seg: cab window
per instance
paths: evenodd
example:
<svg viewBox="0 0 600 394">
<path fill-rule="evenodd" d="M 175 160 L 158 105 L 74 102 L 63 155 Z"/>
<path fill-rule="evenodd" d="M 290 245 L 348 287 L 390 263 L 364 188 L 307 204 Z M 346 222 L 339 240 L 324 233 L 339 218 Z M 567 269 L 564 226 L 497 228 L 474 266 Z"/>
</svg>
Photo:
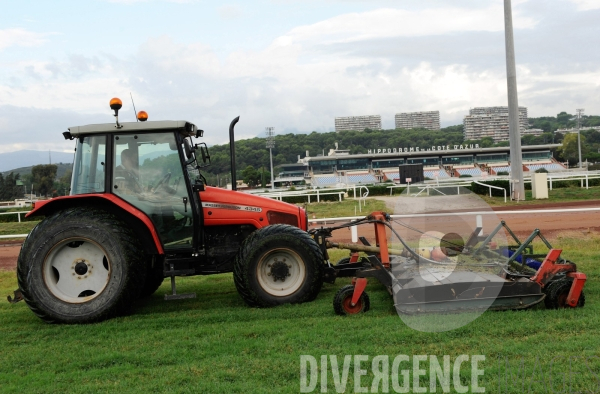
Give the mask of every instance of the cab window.
<svg viewBox="0 0 600 394">
<path fill-rule="evenodd" d="M 100 136 L 92 136 L 82 137 L 78 139 L 71 186 L 71 195 L 94 193 L 100 193 L 105 191 L 105 170 L 106 136 L 102 135 Z"/>
<path fill-rule="evenodd" d="M 193 244 L 193 218 L 191 205 L 176 141 L 175 133 L 130 134 L 114 135 L 114 147 L 112 188 L 114 193 L 147 214 L 154 223 L 166 249 L 192 248 Z"/>
</svg>

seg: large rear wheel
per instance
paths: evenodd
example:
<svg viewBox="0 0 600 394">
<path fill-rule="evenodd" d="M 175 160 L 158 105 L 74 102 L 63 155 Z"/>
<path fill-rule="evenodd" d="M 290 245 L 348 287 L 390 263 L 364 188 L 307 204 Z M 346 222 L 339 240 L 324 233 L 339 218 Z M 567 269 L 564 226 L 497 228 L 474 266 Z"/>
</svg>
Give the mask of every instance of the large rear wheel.
<svg viewBox="0 0 600 394">
<path fill-rule="evenodd" d="M 39 223 L 26 239 L 19 256 L 17 270 L 19 286 L 28 305 L 36 315 L 48 322 L 75 323 L 88 323 L 103 320 L 126 312 L 137 297 L 145 281 L 146 269 L 144 262 L 144 255 L 139 242 L 131 230 L 113 215 L 97 209 L 86 207 L 78 207 L 57 212 Z"/>
<path fill-rule="evenodd" d="M 144 285 L 140 293 L 140 298 L 148 297 L 156 292 L 157 289 L 163 284 L 164 278 L 163 260 L 157 256 L 152 256 L 147 263 L 147 267 L 146 278 Z"/>
<path fill-rule="evenodd" d="M 234 282 L 239 293 L 247 304 L 251 306 L 266 307 L 289 303 L 300 303 L 314 300 L 320 291 L 323 280 L 323 259 L 321 251 L 316 243 L 307 233 L 300 229 L 292 226 L 279 224 L 270 226 L 257 230 L 244 241 L 234 263 Z"/>
</svg>

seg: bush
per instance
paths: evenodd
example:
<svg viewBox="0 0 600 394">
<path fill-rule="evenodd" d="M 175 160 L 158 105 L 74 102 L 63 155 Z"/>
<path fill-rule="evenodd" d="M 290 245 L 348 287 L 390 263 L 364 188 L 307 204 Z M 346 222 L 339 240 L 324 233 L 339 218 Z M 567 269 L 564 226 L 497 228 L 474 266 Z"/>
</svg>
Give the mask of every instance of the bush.
<svg viewBox="0 0 600 394">
<path fill-rule="evenodd" d="M 466 174 L 462 174 L 464 175 L 460 175 L 459 178 L 472 178 L 472 175 Z"/>
<path fill-rule="evenodd" d="M 501 176 L 505 176 L 503 175 L 507 176 L 511 174 L 507 171 L 501 171 L 497 173 L 497 175 Z"/>
<path fill-rule="evenodd" d="M 0 215 L 0 223 L 18 222 L 18 217 L 17 213 L 12 215 Z M 4 213 L 5 212 L 27 212 L 33 209 L 30 207 L 26 207 L 22 208 L 16 208 L 4 209 L 0 209 L 0 212 Z M 20 215 L 22 222 L 27 221 L 39 221 L 40 219 L 39 217 L 31 218 L 26 218 L 24 213 Z"/>
<path fill-rule="evenodd" d="M 542 167 L 535 171 L 535 173 L 548 173 L 548 170 L 547 169 Z"/>
<path fill-rule="evenodd" d="M 481 183 L 493 186 L 500 187 L 506 190 L 507 197 L 509 196 L 510 190 L 510 184 L 508 180 L 493 180 L 491 181 L 479 182 Z M 473 182 L 470 187 L 473 192 L 480 195 L 489 195 L 489 188 Z M 492 196 L 504 197 L 504 191 L 496 189 L 492 189 Z"/>
</svg>

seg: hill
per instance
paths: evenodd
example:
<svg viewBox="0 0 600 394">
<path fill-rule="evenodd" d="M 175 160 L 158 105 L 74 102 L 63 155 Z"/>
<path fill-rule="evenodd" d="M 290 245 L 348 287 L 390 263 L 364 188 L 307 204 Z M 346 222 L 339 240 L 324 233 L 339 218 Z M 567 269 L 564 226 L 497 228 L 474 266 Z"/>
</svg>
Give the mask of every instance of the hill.
<svg viewBox="0 0 600 394">
<path fill-rule="evenodd" d="M 61 152 L 51 151 L 49 156 L 49 151 L 23 150 L 20 151 L 0 153 L 0 172 L 7 174 L 12 171 L 16 173 L 19 170 L 41 164 L 49 164 L 50 158 L 52 163 L 53 164 L 61 163 L 71 165 L 73 161 L 74 152 Z"/>
<path fill-rule="evenodd" d="M 24 175 L 30 175 L 33 166 L 29 166 L 27 167 L 22 167 L 3 172 L 1 175 L 6 176 L 11 173 L 19 174 L 22 180 Z M 57 166 L 57 178 L 64 176 L 67 171 L 72 169 L 72 163 L 52 163 Z"/>
</svg>

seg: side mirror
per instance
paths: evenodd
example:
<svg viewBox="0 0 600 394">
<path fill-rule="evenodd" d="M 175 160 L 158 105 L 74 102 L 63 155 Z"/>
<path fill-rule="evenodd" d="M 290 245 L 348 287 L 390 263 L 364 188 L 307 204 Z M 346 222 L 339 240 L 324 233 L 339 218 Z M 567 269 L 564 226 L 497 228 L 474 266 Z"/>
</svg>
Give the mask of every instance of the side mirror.
<svg viewBox="0 0 600 394">
<path fill-rule="evenodd" d="M 208 148 L 205 143 L 201 143 L 201 144 L 196 145 L 196 148 L 199 148 L 201 153 L 202 161 L 205 164 L 210 164 L 210 157 L 209 153 Z"/>
<path fill-rule="evenodd" d="M 186 139 L 188 138 L 184 139 L 184 149 L 186 157 L 189 160 L 193 158 L 194 148 L 193 149 L 188 139 Z"/>
</svg>

